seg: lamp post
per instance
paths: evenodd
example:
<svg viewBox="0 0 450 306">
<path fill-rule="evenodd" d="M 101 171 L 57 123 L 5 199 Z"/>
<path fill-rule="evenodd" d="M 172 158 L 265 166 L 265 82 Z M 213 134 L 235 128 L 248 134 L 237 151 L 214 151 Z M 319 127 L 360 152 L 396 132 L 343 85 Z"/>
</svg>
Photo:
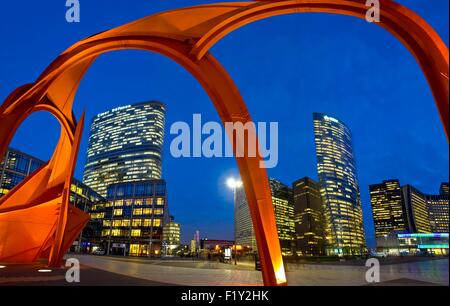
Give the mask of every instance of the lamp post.
<svg viewBox="0 0 450 306">
<path fill-rule="evenodd" d="M 234 219 L 235 217 L 234 224 L 234 239 L 235 243 L 234 247 L 235 251 L 234 258 L 234 264 L 237 265 L 237 251 L 236 222 L 236 209 L 237 193 L 237 189 L 242 187 L 243 185 L 243 181 L 232 178 L 229 178 L 227 181 L 227 186 L 233 190 L 234 202 Z"/>
</svg>

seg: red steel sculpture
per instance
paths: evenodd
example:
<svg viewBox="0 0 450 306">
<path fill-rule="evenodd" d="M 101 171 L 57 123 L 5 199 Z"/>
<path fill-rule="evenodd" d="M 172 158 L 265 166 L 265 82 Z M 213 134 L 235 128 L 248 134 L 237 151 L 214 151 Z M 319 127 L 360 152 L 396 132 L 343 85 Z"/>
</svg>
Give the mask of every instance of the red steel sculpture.
<svg viewBox="0 0 450 306">
<path fill-rule="evenodd" d="M 51 160 L 0 200 L 0 262 L 14 262 L 31 263 L 46 257 L 50 267 L 60 266 L 64 255 L 78 234 L 89 220 L 90 216 L 69 204 L 69 191 L 82 131 L 84 114 L 78 123 L 72 110 L 73 101 L 81 79 L 97 57 L 106 52 L 125 49 L 140 49 L 158 53 L 168 57 L 182 66 L 198 80 L 210 97 L 220 117 L 223 122 L 250 122 L 251 118 L 238 89 L 226 71 L 209 52 L 210 48 L 226 35 L 247 24 L 269 17 L 293 13 L 316 12 L 347 15 L 365 18 L 368 8 L 365 0 L 298 0 L 294 1 L 268 1 L 230 2 L 201 5 L 164 12 L 141 19 L 82 40 L 65 51 L 50 65 L 34 83 L 24 85 L 13 91 L 0 107 L 0 156 L 4 156 L 10 142 L 18 127 L 31 113 L 44 110 L 53 114 L 61 124 L 60 138 Z M 434 96 L 448 140 L 449 128 L 449 67 L 448 48 L 431 26 L 411 10 L 390 0 L 381 0 L 380 22 L 375 24 L 386 29 L 405 45 L 414 56 L 425 74 Z M 283 264 L 266 170 L 260 167 L 261 157 L 238 157 L 237 162 L 243 180 L 253 222 L 261 261 L 264 285 L 286 285 L 287 281 Z M 245 143 L 245 139 L 241 139 L 236 135 L 238 143 Z"/>
</svg>

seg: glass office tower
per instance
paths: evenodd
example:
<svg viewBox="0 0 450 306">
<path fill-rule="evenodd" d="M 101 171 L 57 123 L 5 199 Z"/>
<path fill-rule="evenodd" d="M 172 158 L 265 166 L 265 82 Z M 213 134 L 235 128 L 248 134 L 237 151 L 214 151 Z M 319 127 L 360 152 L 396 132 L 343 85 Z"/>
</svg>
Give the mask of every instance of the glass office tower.
<svg viewBox="0 0 450 306">
<path fill-rule="evenodd" d="M 328 231 L 328 243 L 333 247 L 328 250 L 329 254 L 344 255 L 357 255 L 365 252 L 365 236 L 363 226 L 362 211 L 359 188 L 357 180 L 357 173 L 352 144 L 352 136 L 350 131 L 346 125 L 338 119 L 323 114 L 313 113 L 317 163 L 319 180 L 321 184 L 321 191 L 326 207 L 326 215 L 329 226 Z"/>
<path fill-rule="evenodd" d="M 326 254 L 325 243 L 325 229 L 327 226 L 324 211 L 324 206 L 321 194 L 320 184 L 308 177 L 293 182 L 293 205 L 294 203 L 296 250 L 298 256 L 322 256 Z"/>
<path fill-rule="evenodd" d="M 165 115 L 165 106 L 159 102 L 152 101 L 120 107 L 95 116 L 91 125 L 86 164 L 84 173 L 83 182 L 101 195 L 106 196 L 108 185 L 119 183 L 156 179 L 160 179 L 162 174 L 162 155 L 164 135 Z"/>
<path fill-rule="evenodd" d="M 379 184 L 374 184 L 369 186 L 375 229 L 376 238 L 380 238 L 385 237 L 394 232 L 408 232 L 409 228 L 406 209 L 402 195 L 402 191 L 399 180 L 386 180 Z"/>
<path fill-rule="evenodd" d="M 275 216 L 278 235 L 283 256 L 292 256 L 295 251 L 295 234 L 294 211 L 292 200 L 292 189 L 275 179 L 269 177 L 269 182 L 272 196 L 273 206 Z M 239 188 L 236 192 L 235 215 L 236 244 L 242 246 L 247 249 L 257 252 L 257 246 L 254 229 L 250 213 L 249 207 L 244 188 Z"/>
<path fill-rule="evenodd" d="M 430 228 L 432 233 L 449 233 L 449 195 L 427 195 L 427 202 L 429 214 L 430 224 Z"/>
<path fill-rule="evenodd" d="M 26 177 L 34 172 L 44 164 L 45 162 L 34 157 L 28 154 L 22 152 L 13 148 L 9 148 L 5 156 L 1 159 L 0 164 L 0 197 L 6 194 L 26 178 Z"/>
<path fill-rule="evenodd" d="M 236 190 L 234 210 L 235 234 L 236 244 L 241 245 L 247 249 L 251 249 L 252 251 L 257 252 L 257 247 L 255 234 L 248 204 L 244 188 L 240 188 Z"/>
<path fill-rule="evenodd" d="M 164 251 L 166 255 L 171 255 L 173 254 L 173 250 L 177 248 L 181 245 L 181 227 L 179 223 L 176 223 L 173 216 L 170 216 L 170 222 L 163 226 L 163 245 L 163 251 Z"/>
<path fill-rule="evenodd" d="M 102 240 L 107 254 L 112 255 L 148 256 L 153 255 L 161 255 L 162 247 L 162 238 L 163 226 L 170 222 L 167 199 L 166 184 L 164 180 L 148 180 L 150 181 L 132 182 L 110 185 L 107 190 L 107 203 L 104 205 L 96 205 L 91 212 L 91 217 L 102 222 Z"/>
<path fill-rule="evenodd" d="M 272 195 L 272 199 L 277 228 L 282 254 L 284 256 L 293 256 L 295 249 L 295 233 L 294 210 L 292 189 L 279 181 L 271 178 L 269 182 Z"/>
<path fill-rule="evenodd" d="M 427 196 L 416 188 L 410 185 L 406 185 L 402 187 L 403 197 L 407 211 L 409 223 L 409 231 L 412 233 L 431 233 L 431 226 L 428 209 Z"/>
</svg>

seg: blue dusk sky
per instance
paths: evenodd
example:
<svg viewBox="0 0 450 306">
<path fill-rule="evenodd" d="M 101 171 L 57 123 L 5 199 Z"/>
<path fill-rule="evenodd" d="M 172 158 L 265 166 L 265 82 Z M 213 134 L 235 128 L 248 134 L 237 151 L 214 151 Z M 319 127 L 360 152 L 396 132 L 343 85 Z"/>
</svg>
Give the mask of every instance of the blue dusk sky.
<svg viewBox="0 0 450 306">
<path fill-rule="evenodd" d="M 229 72 L 243 95 L 254 121 L 279 122 L 279 165 L 269 171 L 269 175 L 287 184 L 305 176 L 317 179 L 312 113 L 321 112 L 343 120 L 352 131 L 360 185 L 366 234 L 369 246 L 374 245 L 374 233 L 368 185 L 396 177 L 404 184 L 411 184 L 428 193 L 437 193 L 440 183 L 449 179 L 448 145 L 430 89 L 416 61 L 403 45 L 384 29 L 353 17 L 313 13 L 282 16 L 259 21 L 238 30 L 223 39 L 211 51 Z M 82 178 L 88 136 L 88 126 L 94 115 L 115 107 L 148 100 L 160 100 L 167 105 L 167 133 L 162 177 L 168 182 L 170 212 L 182 226 L 182 239 L 187 242 L 198 228 L 203 238 L 233 239 L 233 195 L 224 182 L 230 176 L 239 174 L 233 158 L 173 159 L 169 150 L 170 142 L 175 136 L 168 134 L 170 126 L 177 121 L 191 122 L 193 113 L 202 114 L 204 122 L 220 120 L 209 98 L 195 79 L 174 62 L 162 56 L 142 51 L 120 51 L 101 56 L 87 73 L 76 96 L 75 111 L 78 116 L 86 109 L 87 119 L 76 171 L 76 178 Z M 33 82 L 60 53 L 79 40 L 97 33 L 161 11 L 204 3 L 209 1 L 81 0 L 81 23 L 68 24 L 65 19 L 65 1 L 4 1 L 0 1 L 0 103 L 19 85 Z M 59 123 L 47 113 L 35 113 L 24 122 L 12 142 L 12 146 L 46 160 L 50 158 L 59 135 Z M 402 0 L 401 2 L 418 13 L 433 26 L 448 46 L 449 0 Z"/>
</svg>

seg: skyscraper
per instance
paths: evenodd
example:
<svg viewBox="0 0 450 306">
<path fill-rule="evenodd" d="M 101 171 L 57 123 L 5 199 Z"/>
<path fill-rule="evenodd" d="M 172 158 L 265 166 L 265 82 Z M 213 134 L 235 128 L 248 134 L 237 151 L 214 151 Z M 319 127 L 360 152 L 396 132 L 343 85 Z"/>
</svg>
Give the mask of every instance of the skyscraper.
<svg viewBox="0 0 450 306">
<path fill-rule="evenodd" d="M 375 184 L 370 186 L 370 191 L 373 213 L 377 241 L 380 238 L 387 237 L 399 232 L 418 233 L 448 233 L 449 225 L 449 196 L 442 192 L 442 184 L 440 190 L 440 194 L 426 194 L 411 185 L 406 185 L 401 187 L 399 180 L 387 180 L 380 184 Z"/>
<path fill-rule="evenodd" d="M 170 216 L 170 222 L 163 226 L 163 240 L 166 244 L 166 250 L 165 250 L 167 254 L 171 255 L 173 250 L 179 247 L 181 243 L 180 241 L 181 233 L 181 227 L 179 223 L 176 223 L 173 216 Z"/>
<path fill-rule="evenodd" d="M 426 195 L 417 189 L 410 185 L 406 185 L 402 187 L 402 191 L 408 217 L 409 223 L 409 231 L 412 233 L 431 233 L 431 228 Z"/>
<path fill-rule="evenodd" d="M 257 247 L 255 235 L 253 225 L 247 200 L 244 188 L 240 188 L 236 190 L 235 205 L 235 210 L 234 214 L 235 218 L 234 220 L 235 224 L 235 239 L 237 245 L 241 245 L 254 251 L 257 251 Z"/>
<path fill-rule="evenodd" d="M 352 136 L 350 131 L 346 125 L 338 119 L 323 114 L 313 113 L 318 172 L 319 180 L 321 184 L 321 191 L 326 207 L 326 215 L 329 225 L 329 232 L 330 242 L 333 247 L 328 252 L 332 254 L 347 255 L 353 255 L 362 254 L 365 250 L 365 238 L 362 215 L 362 211 L 355 159 L 352 144 Z"/>
<path fill-rule="evenodd" d="M 440 195 L 444 196 L 446 196 L 444 195 L 449 196 L 449 183 L 447 182 L 443 182 L 442 184 L 441 182 L 440 191 Z"/>
<path fill-rule="evenodd" d="M 113 255 L 147 256 L 154 255 L 160 255 L 162 248 L 162 238 L 163 226 L 168 223 L 170 219 L 167 196 L 166 184 L 164 180 L 150 180 L 146 181 L 121 183 L 108 186 L 107 193 L 107 203 L 101 206 L 97 206 L 92 213 L 99 216 L 103 225 L 102 234 L 102 238 L 107 248 L 107 253 Z"/>
<path fill-rule="evenodd" d="M 293 255 L 295 247 L 295 239 L 294 241 L 295 234 L 294 209 L 292 195 L 292 189 L 275 179 L 269 179 L 269 182 L 271 190 L 277 229 L 282 255 L 289 256 Z"/>
<path fill-rule="evenodd" d="M 375 229 L 375 234 L 376 238 L 385 237 L 394 232 L 408 232 L 409 229 L 406 210 L 402 196 L 402 192 L 399 180 L 386 180 L 379 184 L 374 184 L 369 186 Z"/>
<path fill-rule="evenodd" d="M 279 237 L 281 250 L 283 255 L 288 256 L 293 255 L 295 245 L 294 240 L 295 231 L 294 216 L 294 210 L 292 202 L 292 191 L 289 187 L 270 177 L 269 181 L 272 195 L 273 206 L 276 222 L 277 230 Z M 236 245 L 241 245 L 247 248 L 251 248 L 253 251 L 257 251 L 257 245 L 252 221 L 244 188 L 236 189 L 235 218 L 236 240 Z"/>
<path fill-rule="evenodd" d="M 427 195 L 427 203 L 429 215 L 430 223 L 430 228 L 432 233 L 449 233 L 449 198 L 448 194 L 446 195 Z"/>
<path fill-rule="evenodd" d="M 326 222 L 324 212 L 324 205 L 322 199 L 320 188 L 320 184 L 309 178 L 306 177 L 293 183 L 293 198 L 296 241 L 296 251 L 298 256 L 316 256 L 325 255 L 325 249 L 326 239 L 325 234 Z"/>
<path fill-rule="evenodd" d="M 160 179 L 162 174 L 162 155 L 164 136 L 165 114 L 165 107 L 162 103 L 153 101 L 120 107 L 95 116 L 91 125 L 86 164 L 84 173 L 83 182 L 105 197 L 108 185 L 119 183 L 156 179 Z"/>
</svg>

